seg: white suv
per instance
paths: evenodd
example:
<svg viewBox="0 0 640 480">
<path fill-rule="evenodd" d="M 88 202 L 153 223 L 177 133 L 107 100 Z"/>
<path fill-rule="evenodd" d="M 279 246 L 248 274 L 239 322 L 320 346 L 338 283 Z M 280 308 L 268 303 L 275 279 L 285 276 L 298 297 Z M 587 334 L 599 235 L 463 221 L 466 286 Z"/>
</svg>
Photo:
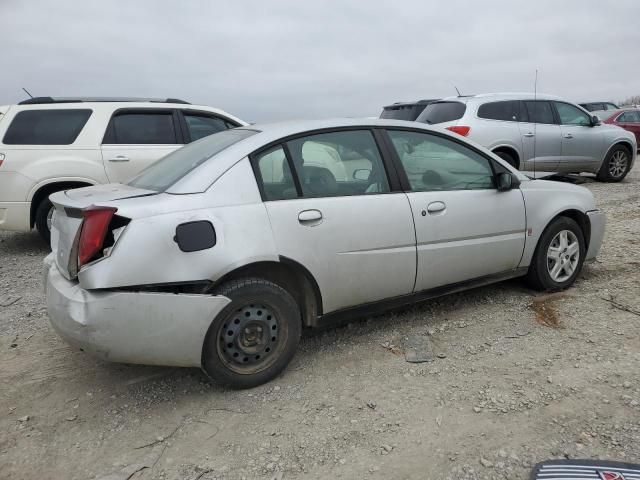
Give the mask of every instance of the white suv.
<svg viewBox="0 0 640 480">
<path fill-rule="evenodd" d="M 219 109 L 193 105 L 178 99 L 53 98 L 38 97 L 10 106 L 0 106 L 0 230 L 28 231 L 35 226 L 45 240 L 49 242 L 52 206 L 48 199 L 49 195 L 58 191 L 93 185 L 126 181 L 155 161 L 185 144 L 211 134 L 247 123 Z"/>
<path fill-rule="evenodd" d="M 415 121 L 440 126 L 469 138 L 492 151 L 516 168 L 532 172 L 595 173 L 598 180 L 613 182 L 621 181 L 632 167 L 635 159 L 637 147 L 634 135 L 618 127 L 600 123 L 599 119 L 580 107 L 555 96 L 521 93 L 506 93 L 451 97 L 429 104 Z"/>
</svg>

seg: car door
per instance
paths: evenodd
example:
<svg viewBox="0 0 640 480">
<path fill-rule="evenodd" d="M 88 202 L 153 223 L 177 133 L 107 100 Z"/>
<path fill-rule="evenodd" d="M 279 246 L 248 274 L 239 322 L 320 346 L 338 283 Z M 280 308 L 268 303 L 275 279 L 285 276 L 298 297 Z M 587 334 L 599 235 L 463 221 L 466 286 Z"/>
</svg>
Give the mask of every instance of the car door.
<svg viewBox="0 0 640 480">
<path fill-rule="evenodd" d="M 619 126 L 633 133 L 634 133 L 638 145 L 640 145 L 640 110 L 632 111 L 634 110 L 630 110 L 624 112 L 617 117 L 614 123 Z"/>
<path fill-rule="evenodd" d="M 602 130 L 593 126 L 589 115 L 577 107 L 566 102 L 554 101 L 553 104 L 559 119 L 562 137 L 561 159 L 558 165 L 558 170 L 564 172 L 596 171 L 601 163 L 604 138 Z"/>
<path fill-rule="evenodd" d="M 106 131 L 101 148 L 105 170 L 110 182 L 125 182 L 145 168 L 164 156 L 182 146 L 184 142 L 176 111 L 172 109 L 160 109 L 146 108 L 144 109 L 122 109 L 114 112 Z"/>
<path fill-rule="evenodd" d="M 279 253 L 301 264 L 316 278 L 322 297 L 324 313 L 412 293 L 416 270 L 416 248 L 412 214 L 407 197 L 403 192 L 392 190 L 372 131 L 365 129 L 331 131 L 301 136 L 252 155 L 252 162 L 270 220 Z M 348 162 L 357 162 L 359 168 L 355 170 L 349 166 Z M 352 177 L 345 175 L 353 169 Z"/>
<path fill-rule="evenodd" d="M 407 192 L 415 223 L 418 264 L 415 291 L 425 290 L 486 276 L 511 271 L 518 266 L 524 249 L 526 221 L 523 197 L 518 189 L 499 192 L 495 186 L 493 160 L 461 143 L 437 134 L 388 128 L 387 132 L 404 178 L 400 178 Z M 495 168 L 506 170 L 495 161 Z"/>
<path fill-rule="evenodd" d="M 522 138 L 523 154 L 523 165 L 520 170 L 540 172 L 548 171 L 555 172 L 561 155 L 561 127 L 557 124 L 551 102 L 544 100 L 526 100 L 521 103 L 522 120 L 519 124 L 520 133 Z"/>
</svg>

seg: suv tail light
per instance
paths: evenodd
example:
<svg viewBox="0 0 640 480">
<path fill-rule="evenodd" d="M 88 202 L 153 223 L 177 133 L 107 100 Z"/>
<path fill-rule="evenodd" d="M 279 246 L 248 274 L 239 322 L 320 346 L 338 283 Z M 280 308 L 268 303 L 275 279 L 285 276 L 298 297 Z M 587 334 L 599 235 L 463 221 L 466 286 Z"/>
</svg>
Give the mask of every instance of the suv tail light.
<svg viewBox="0 0 640 480">
<path fill-rule="evenodd" d="M 83 210 L 83 218 L 78 248 L 78 268 L 92 260 L 102 249 L 109 225 L 117 209 L 113 207 L 89 207 Z"/>
<path fill-rule="evenodd" d="M 449 126 L 445 128 L 462 136 L 466 137 L 469 133 L 472 127 L 468 126 Z"/>
</svg>

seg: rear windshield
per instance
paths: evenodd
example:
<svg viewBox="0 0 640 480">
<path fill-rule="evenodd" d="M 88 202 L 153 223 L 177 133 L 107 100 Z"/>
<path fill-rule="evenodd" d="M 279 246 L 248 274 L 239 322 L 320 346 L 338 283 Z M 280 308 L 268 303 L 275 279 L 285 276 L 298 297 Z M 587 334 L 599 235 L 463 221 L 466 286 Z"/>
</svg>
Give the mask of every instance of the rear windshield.
<svg viewBox="0 0 640 480">
<path fill-rule="evenodd" d="M 50 109 L 46 110 L 27 110 L 18 112 L 9 126 L 3 140 L 4 145 L 69 145 L 74 143 L 92 113 L 90 109 Z"/>
<path fill-rule="evenodd" d="M 381 119 L 387 119 L 404 120 L 411 121 L 415 120 L 418 116 L 424 109 L 425 105 L 422 104 L 418 105 L 411 105 L 395 106 L 385 107 L 383 111 L 380 116 Z"/>
<path fill-rule="evenodd" d="M 171 153 L 154 163 L 129 182 L 129 186 L 156 191 L 164 191 L 190 172 L 203 163 L 232 145 L 259 132 L 248 129 L 230 129 L 205 137 Z"/>
<path fill-rule="evenodd" d="M 435 124 L 457 120 L 461 118 L 464 114 L 466 109 L 466 105 L 460 102 L 453 101 L 449 102 L 436 102 L 428 105 L 422 113 L 418 117 L 416 121 L 429 124 Z"/>
</svg>

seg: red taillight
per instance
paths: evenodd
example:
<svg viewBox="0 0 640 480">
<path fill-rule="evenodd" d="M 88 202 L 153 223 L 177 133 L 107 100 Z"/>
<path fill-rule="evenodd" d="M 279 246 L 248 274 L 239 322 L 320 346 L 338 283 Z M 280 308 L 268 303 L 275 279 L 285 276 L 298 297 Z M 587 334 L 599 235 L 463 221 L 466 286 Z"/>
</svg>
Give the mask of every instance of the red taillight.
<svg viewBox="0 0 640 480">
<path fill-rule="evenodd" d="M 84 218 L 81 229 L 78 251 L 78 268 L 88 262 L 102 249 L 105 237 L 107 233 L 109 224 L 117 208 L 111 207 L 90 207 L 82 211 Z"/>
<path fill-rule="evenodd" d="M 450 127 L 446 127 L 446 129 L 465 137 L 469 134 L 471 127 L 469 126 L 448 126 Z"/>
</svg>

